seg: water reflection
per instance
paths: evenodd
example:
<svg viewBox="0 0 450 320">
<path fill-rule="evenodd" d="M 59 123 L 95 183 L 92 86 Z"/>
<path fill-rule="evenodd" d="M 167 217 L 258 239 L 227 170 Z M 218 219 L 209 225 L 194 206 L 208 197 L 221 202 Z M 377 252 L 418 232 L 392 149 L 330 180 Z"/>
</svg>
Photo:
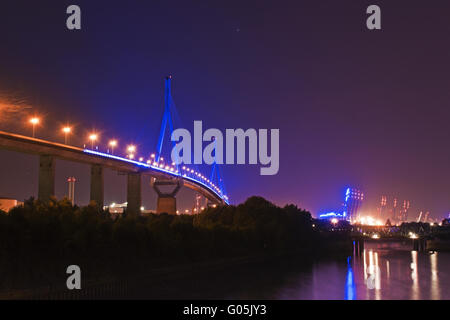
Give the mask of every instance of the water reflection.
<svg viewBox="0 0 450 320">
<path fill-rule="evenodd" d="M 286 267 L 281 267 L 281 261 L 270 265 L 254 265 L 247 268 L 237 267 L 235 271 L 225 270 L 221 273 L 221 277 L 210 276 L 204 281 L 188 282 L 186 288 L 193 286 L 197 287 L 201 293 L 201 297 L 214 299 L 326 299 L 369 300 L 382 299 L 399 299 L 403 300 L 414 299 L 450 299 L 450 252 L 433 253 L 412 251 L 412 242 L 394 242 L 374 241 L 358 247 L 352 256 L 343 259 L 335 258 L 313 263 L 302 263 L 298 266 L 293 263 L 286 263 Z M 190 292 L 179 290 L 179 280 L 175 292 Z M 161 297 L 161 290 L 156 293 Z M 199 283 L 204 286 L 200 290 Z"/>
<path fill-rule="evenodd" d="M 345 299 L 348 300 L 355 300 L 356 296 L 356 287 L 355 285 L 353 272 L 351 264 L 351 257 L 347 257 L 347 273 L 346 286 Z"/>
<path fill-rule="evenodd" d="M 381 298 L 379 290 L 381 289 L 381 270 L 379 264 L 378 253 L 371 250 L 363 250 L 363 261 L 364 267 L 363 265 L 364 275 L 364 282 L 366 286 L 366 299 L 377 299 L 377 300 Z M 365 257 L 368 256 L 368 259 Z"/>
<path fill-rule="evenodd" d="M 390 275 L 390 267 L 389 260 L 386 261 L 386 266 L 387 278 L 389 281 Z"/>
<path fill-rule="evenodd" d="M 437 300 L 440 299 L 439 276 L 438 278 L 438 253 L 433 251 L 430 255 L 431 275 L 431 299 Z"/>
<path fill-rule="evenodd" d="M 418 252 L 416 251 L 411 251 L 411 253 L 412 261 L 410 266 L 412 271 L 411 272 L 411 278 L 413 282 L 411 292 L 411 299 L 415 300 L 420 299 L 419 283 L 418 274 L 418 263 L 417 261 L 418 257 Z"/>
<path fill-rule="evenodd" d="M 419 252 L 412 250 L 412 244 L 408 242 L 400 243 L 379 241 L 367 243 L 359 256 L 355 254 L 347 259 L 346 264 L 333 261 L 321 262 L 314 264 L 310 273 L 301 273 L 295 281 L 296 285 L 292 283 L 286 286 L 276 289 L 271 298 L 280 299 L 345 299 L 349 300 L 362 299 L 450 299 L 450 253 L 444 252 L 437 253 Z"/>
</svg>

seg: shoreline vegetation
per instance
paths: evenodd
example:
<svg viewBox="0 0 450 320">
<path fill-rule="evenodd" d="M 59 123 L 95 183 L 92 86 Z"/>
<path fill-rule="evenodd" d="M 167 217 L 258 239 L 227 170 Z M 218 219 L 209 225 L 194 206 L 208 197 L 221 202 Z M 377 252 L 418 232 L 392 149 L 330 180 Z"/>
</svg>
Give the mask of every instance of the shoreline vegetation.
<svg viewBox="0 0 450 320">
<path fill-rule="evenodd" d="M 281 208 L 260 197 L 252 197 L 240 205 L 209 208 L 197 215 L 183 215 L 153 214 L 137 217 L 125 216 L 113 219 L 108 211 L 99 210 L 94 204 L 84 207 L 74 206 L 66 199 L 45 204 L 30 198 L 21 206 L 11 209 L 9 213 L 0 212 L 0 292 L 44 288 L 55 290 L 64 290 L 67 277 L 66 270 L 69 265 L 77 265 L 81 268 L 83 282 L 88 283 L 94 279 L 116 282 L 153 274 L 156 278 L 160 272 L 182 272 L 191 268 L 244 263 L 262 263 L 273 260 L 294 259 L 302 263 L 309 263 L 315 259 L 335 254 L 342 256 L 351 252 L 350 230 L 330 232 L 320 226 L 310 213 L 293 205 L 287 205 Z"/>
</svg>

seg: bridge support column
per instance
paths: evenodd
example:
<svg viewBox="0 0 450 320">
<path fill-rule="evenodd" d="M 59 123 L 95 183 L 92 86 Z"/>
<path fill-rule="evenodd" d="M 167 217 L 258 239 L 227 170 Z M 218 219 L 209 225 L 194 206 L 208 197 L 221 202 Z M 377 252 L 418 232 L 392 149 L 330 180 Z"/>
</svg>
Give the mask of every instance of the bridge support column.
<svg viewBox="0 0 450 320">
<path fill-rule="evenodd" d="M 153 188 L 157 192 L 158 196 L 157 205 L 157 211 L 156 209 L 157 214 L 164 213 L 175 215 L 176 213 L 176 195 L 180 189 L 182 185 L 182 181 L 178 180 L 175 181 L 171 180 L 152 180 Z M 160 188 L 162 186 L 176 186 L 171 192 L 162 192 Z"/>
<path fill-rule="evenodd" d="M 174 215 L 176 214 L 176 199 L 177 198 L 166 195 L 162 195 L 164 196 L 158 196 L 157 203 L 157 212 L 158 214 L 162 213 L 166 213 Z"/>
<path fill-rule="evenodd" d="M 51 197 L 55 195 L 55 161 L 53 157 L 49 155 L 41 155 L 39 161 L 39 175 L 38 198 L 39 200 L 45 202 L 49 202 Z"/>
<path fill-rule="evenodd" d="M 127 214 L 136 216 L 140 214 L 140 210 L 142 202 L 141 183 L 141 173 L 129 173 L 127 179 Z"/>
<path fill-rule="evenodd" d="M 103 167 L 100 165 L 96 164 L 91 166 L 91 179 L 90 198 L 91 202 L 94 201 L 99 208 L 103 209 L 104 201 L 104 180 Z"/>
</svg>

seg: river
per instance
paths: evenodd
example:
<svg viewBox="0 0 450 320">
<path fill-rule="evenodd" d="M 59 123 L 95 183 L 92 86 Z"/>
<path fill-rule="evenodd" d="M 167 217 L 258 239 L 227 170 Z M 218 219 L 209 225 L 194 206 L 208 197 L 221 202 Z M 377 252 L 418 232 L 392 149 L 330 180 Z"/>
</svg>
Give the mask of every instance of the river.
<svg viewBox="0 0 450 320">
<path fill-rule="evenodd" d="M 292 300 L 297 299 L 367 300 L 388 299 L 450 299 L 450 252 L 435 252 L 431 253 L 412 251 L 412 243 L 390 242 L 381 242 L 366 242 L 364 250 L 359 254 L 355 253 L 345 259 L 334 259 L 312 263 L 310 267 L 295 271 L 289 271 L 275 287 L 265 287 L 257 286 L 258 290 L 243 291 L 232 294 L 227 298 L 251 298 Z"/>
<path fill-rule="evenodd" d="M 349 256 L 330 257 L 317 260 L 301 258 L 296 261 L 285 259 L 243 266 L 227 267 L 206 271 L 202 270 L 190 273 L 186 276 L 159 280 L 145 287 L 136 297 L 151 299 L 222 299 L 303 300 L 325 300 L 428 299 L 450 299 L 450 252 L 421 252 L 413 251 L 411 241 L 399 242 L 380 241 L 365 242 L 364 249 Z"/>
</svg>

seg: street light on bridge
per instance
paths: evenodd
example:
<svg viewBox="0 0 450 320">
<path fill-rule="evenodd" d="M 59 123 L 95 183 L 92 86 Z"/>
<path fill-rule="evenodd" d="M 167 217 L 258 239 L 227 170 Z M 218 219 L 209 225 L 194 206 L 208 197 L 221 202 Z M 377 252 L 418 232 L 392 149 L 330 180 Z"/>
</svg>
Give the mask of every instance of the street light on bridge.
<svg viewBox="0 0 450 320">
<path fill-rule="evenodd" d="M 29 120 L 29 121 L 32 125 L 32 137 L 35 138 L 35 130 L 36 124 L 37 126 L 40 122 L 40 119 L 36 117 L 34 117 Z"/>
<path fill-rule="evenodd" d="M 111 154 L 114 154 L 114 149 L 117 145 L 117 140 L 111 140 L 109 143 L 110 148 L 111 146 Z"/>
<path fill-rule="evenodd" d="M 130 159 L 134 159 L 134 155 L 136 151 L 136 146 L 132 145 L 129 145 L 127 148 L 128 156 Z"/>
<path fill-rule="evenodd" d="M 67 126 L 62 128 L 62 132 L 64 133 L 64 140 L 65 138 L 64 142 L 67 146 L 68 143 L 68 134 L 70 134 L 72 129 L 70 128 L 72 127 Z"/>
<path fill-rule="evenodd" d="M 93 151 L 94 147 L 94 142 L 97 141 L 98 137 L 98 135 L 94 133 L 89 136 L 89 140 L 91 141 L 91 148 Z"/>
</svg>

